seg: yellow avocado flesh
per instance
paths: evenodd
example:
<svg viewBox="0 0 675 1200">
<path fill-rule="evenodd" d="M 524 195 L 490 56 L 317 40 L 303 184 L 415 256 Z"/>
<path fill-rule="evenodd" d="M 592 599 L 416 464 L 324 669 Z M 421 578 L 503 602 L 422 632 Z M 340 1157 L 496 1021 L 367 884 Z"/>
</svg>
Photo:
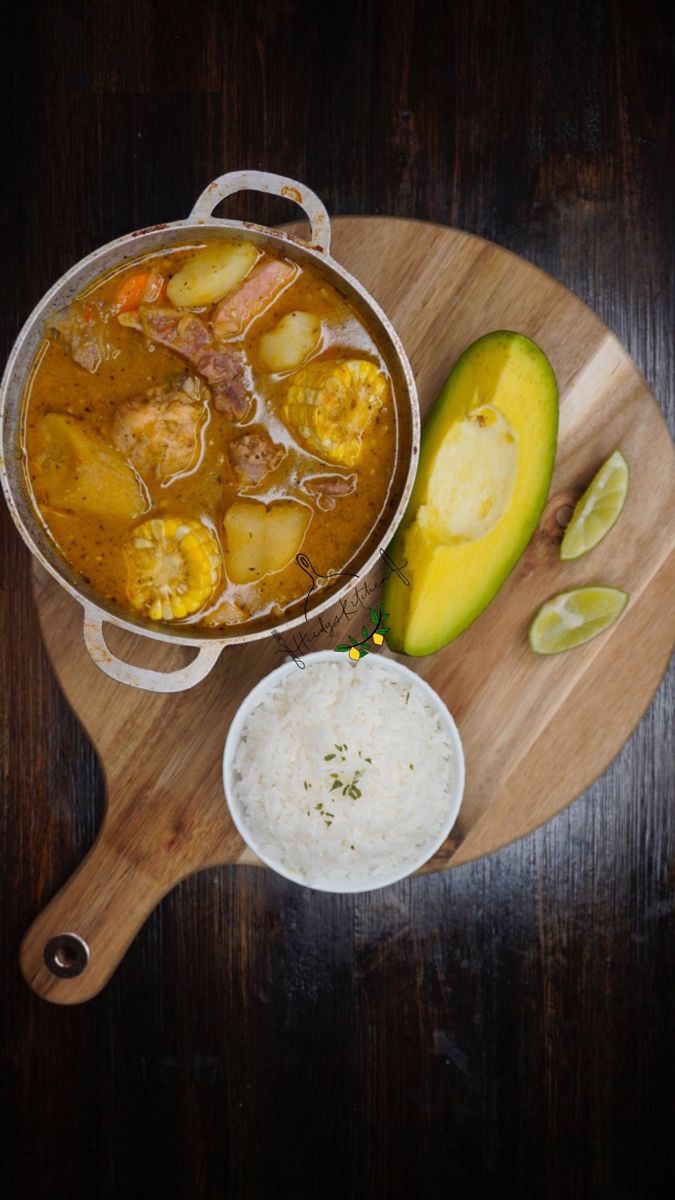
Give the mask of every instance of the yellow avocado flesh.
<svg viewBox="0 0 675 1200">
<path fill-rule="evenodd" d="M 402 567 L 408 586 L 396 572 L 386 580 L 383 601 L 391 631 L 386 639 L 392 649 L 412 655 L 430 654 L 458 636 L 490 603 L 522 554 L 533 533 L 547 497 L 555 459 L 558 419 L 558 390 L 553 370 L 542 351 L 524 335 L 502 331 L 486 335 L 470 346 L 453 369 L 424 428 L 417 476 L 409 505 L 388 552 L 396 565 Z"/>
</svg>

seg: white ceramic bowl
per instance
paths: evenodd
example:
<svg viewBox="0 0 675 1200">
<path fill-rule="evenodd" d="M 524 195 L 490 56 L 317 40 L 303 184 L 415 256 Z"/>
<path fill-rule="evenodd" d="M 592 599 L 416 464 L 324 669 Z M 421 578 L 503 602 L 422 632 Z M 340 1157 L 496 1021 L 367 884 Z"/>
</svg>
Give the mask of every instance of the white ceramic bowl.
<svg viewBox="0 0 675 1200">
<path fill-rule="evenodd" d="M 266 676 L 251 690 L 238 709 L 230 727 L 225 744 L 223 760 L 223 779 L 229 809 L 234 823 L 242 837 L 254 853 L 269 867 L 291 881 L 322 891 L 347 893 L 373 890 L 396 882 L 420 868 L 443 844 L 457 819 L 463 795 L 465 774 L 463 747 L 456 725 L 445 704 L 435 691 L 415 673 L 395 660 L 380 655 L 363 658 L 357 667 L 346 658 L 330 650 L 307 655 L 302 660 L 308 666 L 323 662 L 337 663 L 345 669 L 368 670 L 369 661 L 374 661 L 392 675 L 421 690 L 438 715 L 452 747 L 455 765 L 455 774 L 452 791 L 448 798 L 447 816 L 440 833 L 436 833 L 421 850 L 417 859 L 384 878 L 354 880 L 339 888 L 315 879 L 305 880 L 296 873 L 292 875 L 284 864 L 263 851 L 251 829 L 237 792 L 234 762 L 244 725 L 255 707 L 286 677 L 299 669 L 295 662 L 289 661 Z"/>
</svg>

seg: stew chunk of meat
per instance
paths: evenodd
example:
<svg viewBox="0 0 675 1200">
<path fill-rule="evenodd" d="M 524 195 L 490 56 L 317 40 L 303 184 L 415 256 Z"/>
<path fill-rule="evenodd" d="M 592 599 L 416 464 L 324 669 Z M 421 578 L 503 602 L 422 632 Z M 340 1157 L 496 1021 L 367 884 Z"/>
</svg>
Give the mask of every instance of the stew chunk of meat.
<svg viewBox="0 0 675 1200">
<path fill-rule="evenodd" d="M 148 484 L 162 484 L 194 465 L 199 454 L 199 431 L 205 412 L 205 399 L 208 394 L 198 379 L 188 377 L 174 387 L 154 388 L 145 399 L 130 400 L 118 407 L 113 428 L 113 441 Z"/>
<path fill-rule="evenodd" d="M 264 429 L 249 432 L 234 440 L 230 445 L 228 451 L 230 459 L 244 486 L 257 484 L 263 477 L 276 468 L 284 457 L 285 451 L 283 447 L 275 444 Z"/>
<path fill-rule="evenodd" d="M 74 362 L 92 374 L 96 373 L 104 359 L 108 357 L 110 349 L 105 342 L 103 322 L 106 314 L 103 304 L 90 303 L 85 305 L 74 305 L 53 317 L 51 327 L 60 337 Z"/>
<path fill-rule="evenodd" d="M 138 311 L 144 332 L 148 338 L 172 349 L 186 358 L 195 365 L 199 357 L 212 346 L 212 337 L 206 324 L 198 317 L 172 308 L 141 305 Z"/>
<path fill-rule="evenodd" d="M 221 351 L 214 349 L 212 335 L 205 323 L 198 317 L 168 308 L 141 306 L 139 315 L 143 330 L 148 338 L 168 347 L 188 360 L 211 385 L 214 405 L 219 410 L 238 420 L 244 416 L 250 404 L 250 390 L 246 362 L 242 353 L 233 350 Z"/>
<path fill-rule="evenodd" d="M 230 416 L 236 421 L 241 420 L 247 412 L 250 402 L 250 393 L 246 363 L 242 354 L 232 351 L 223 351 L 209 350 L 198 358 L 197 368 L 202 376 L 210 382 L 213 400 L 216 409 Z"/>
<path fill-rule="evenodd" d="M 317 497 L 317 506 L 325 511 L 329 511 L 336 507 L 336 497 L 342 497 L 353 493 L 356 487 L 358 479 L 358 474 L 354 473 L 346 477 L 338 475 L 324 475 L 305 479 L 302 484 L 303 490 L 309 494 Z"/>
<path fill-rule="evenodd" d="M 212 321 L 214 336 L 220 342 L 241 336 L 252 320 L 267 308 L 282 289 L 289 285 L 296 275 L 297 268 L 288 263 L 276 260 L 267 260 L 254 267 L 243 283 L 223 299 L 214 310 Z"/>
</svg>

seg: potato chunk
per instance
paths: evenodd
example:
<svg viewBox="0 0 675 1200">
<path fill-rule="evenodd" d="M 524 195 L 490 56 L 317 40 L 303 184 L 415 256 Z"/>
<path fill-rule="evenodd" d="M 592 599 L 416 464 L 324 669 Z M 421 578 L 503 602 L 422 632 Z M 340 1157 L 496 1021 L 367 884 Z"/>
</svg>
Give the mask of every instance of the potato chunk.
<svg viewBox="0 0 675 1200">
<path fill-rule="evenodd" d="M 167 287 L 167 296 L 170 302 L 179 307 L 199 307 L 213 304 L 224 297 L 244 279 L 256 262 L 260 252 L 252 243 L 241 242 L 207 246 L 197 252 L 170 280 Z"/>
<path fill-rule="evenodd" d="M 311 515 L 310 507 L 291 501 L 278 501 L 266 506 L 262 501 L 242 500 L 233 503 L 225 514 L 224 523 L 226 539 L 226 567 L 229 578 L 236 584 L 254 582 L 269 573 L 280 571 L 289 564 L 300 550 Z"/>
<path fill-rule="evenodd" d="M 311 312 L 295 311 L 285 315 L 274 328 L 260 339 L 260 354 L 263 361 L 270 371 L 277 373 L 292 370 L 300 366 L 318 346 L 321 338 L 321 320 Z"/>
<path fill-rule="evenodd" d="M 68 414 L 50 413 L 43 417 L 39 427 L 35 479 L 36 490 L 51 507 L 71 512 L 134 519 L 147 509 L 146 499 L 137 476 L 118 451 L 110 447 L 99 434 Z"/>
</svg>

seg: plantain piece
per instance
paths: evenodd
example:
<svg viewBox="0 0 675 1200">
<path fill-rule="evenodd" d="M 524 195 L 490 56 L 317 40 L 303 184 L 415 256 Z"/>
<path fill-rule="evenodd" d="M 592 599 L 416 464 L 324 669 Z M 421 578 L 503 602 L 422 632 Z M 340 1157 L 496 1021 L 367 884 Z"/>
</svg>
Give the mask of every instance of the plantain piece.
<svg viewBox="0 0 675 1200">
<path fill-rule="evenodd" d="M 131 519 L 140 517 L 148 506 L 140 483 L 135 473 L 118 451 L 110 447 L 101 436 L 78 419 L 62 413 L 48 413 L 41 420 L 38 430 L 36 463 L 33 481 L 37 496 L 53 508 L 68 512 Z"/>
<path fill-rule="evenodd" d="M 386 377 L 371 361 L 359 359 L 315 361 L 298 372 L 288 390 L 283 407 L 284 418 L 310 450 L 326 461 L 352 467 L 359 461 L 362 449 L 362 437 L 382 401 L 387 385 Z"/>
<path fill-rule="evenodd" d="M 183 619 L 204 607 L 214 594 L 222 573 L 222 562 L 218 543 L 212 531 L 199 520 L 169 517 L 150 519 L 134 530 L 124 549 L 127 571 L 127 592 L 129 600 L 137 610 L 155 620 L 171 621 Z"/>
</svg>

